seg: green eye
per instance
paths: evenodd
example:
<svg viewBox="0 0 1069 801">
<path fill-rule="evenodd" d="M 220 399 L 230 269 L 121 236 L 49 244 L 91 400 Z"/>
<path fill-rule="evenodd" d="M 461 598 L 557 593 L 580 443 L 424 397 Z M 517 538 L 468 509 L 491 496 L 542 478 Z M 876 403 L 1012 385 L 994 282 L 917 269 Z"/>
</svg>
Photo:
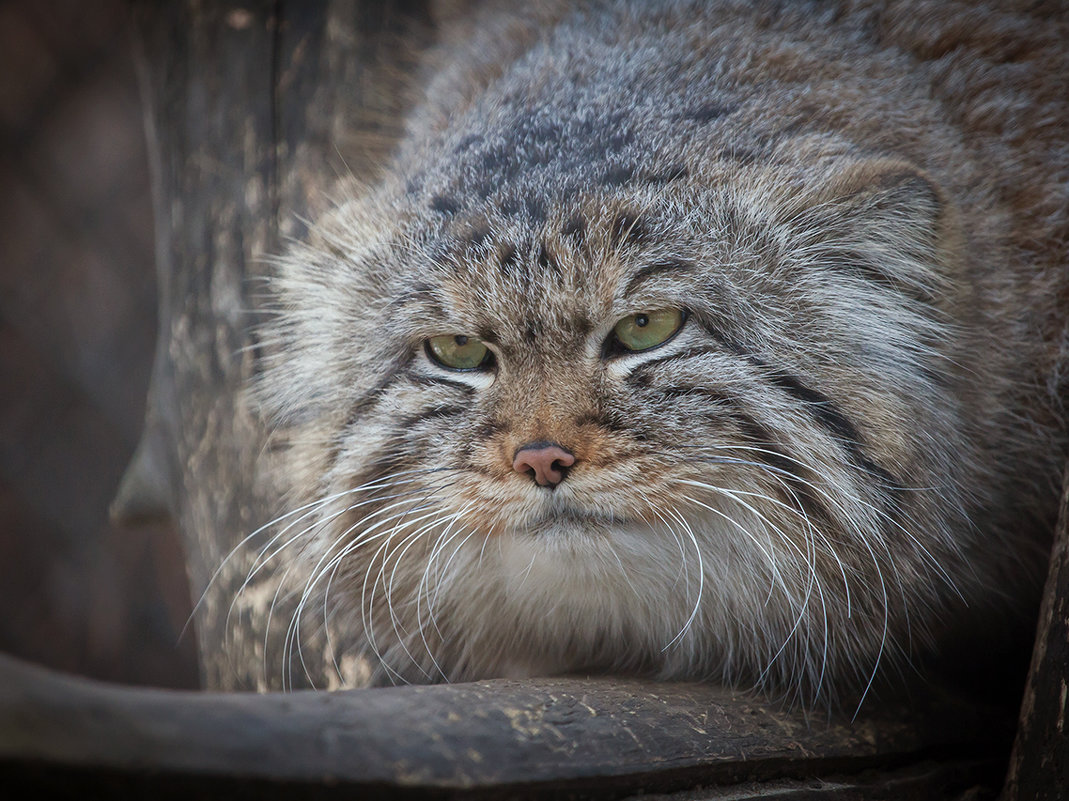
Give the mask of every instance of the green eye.
<svg viewBox="0 0 1069 801">
<path fill-rule="evenodd" d="M 492 359 L 492 355 L 484 343 L 478 338 L 461 335 L 442 335 L 429 338 L 426 342 L 426 349 L 430 357 L 439 364 L 450 369 L 463 370 L 475 369 L 486 365 Z"/>
<path fill-rule="evenodd" d="M 672 337 L 682 326 L 684 315 L 680 309 L 664 309 L 655 311 L 633 314 L 618 321 L 614 328 L 614 333 L 617 340 L 627 351 L 637 352 L 647 350 L 662 344 Z"/>
</svg>

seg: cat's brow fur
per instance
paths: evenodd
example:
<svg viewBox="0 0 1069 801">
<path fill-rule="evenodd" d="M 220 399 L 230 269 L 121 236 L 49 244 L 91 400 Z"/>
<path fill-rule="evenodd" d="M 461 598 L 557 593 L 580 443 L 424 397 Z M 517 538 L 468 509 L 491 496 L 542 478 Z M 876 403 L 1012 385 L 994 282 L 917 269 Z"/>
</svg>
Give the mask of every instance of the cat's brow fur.
<svg viewBox="0 0 1069 801">
<path fill-rule="evenodd" d="M 378 681 L 438 681 L 596 669 L 760 684 L 810 703 L 840 691 L 862 692 L 878 669 L 935 649 L 960 628 L 1031 608 L 1041 576 L 1066 446 L 1067 272 L 1069 24 L 1059 4 L 908 2 L 599 2 L 571 4 L 501 2 L 447 7 L 404 140 L 380 183 L 345 188 L 346 196 L 281 263 L 274 285 L 283 312 L 266 329 L 277 349 L 258 390 L 276 426 L 293 441 L 283 467 L 292 506 L 323 500 L 293 531 L 300 541 L 277 558 L 307 602 L 370 659 Z M 687 323 L 664 347 L 608 358 L 602 348 L 617 319 L 659 307 L 686 309 Z M 511 468 L 516 448 L 533 441 L 558 441 L 577 457 L 566 479 L 551 493 Z M 449 372 L 426 358 L 424 340 L 450 333 L 482 337 L 497 356 L 493 371 Z"/>
</svg>

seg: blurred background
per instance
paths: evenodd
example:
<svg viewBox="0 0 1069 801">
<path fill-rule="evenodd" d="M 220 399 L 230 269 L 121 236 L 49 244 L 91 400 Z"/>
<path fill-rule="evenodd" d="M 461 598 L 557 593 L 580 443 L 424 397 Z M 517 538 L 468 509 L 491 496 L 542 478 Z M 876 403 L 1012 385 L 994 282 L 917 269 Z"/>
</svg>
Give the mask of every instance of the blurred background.
<svg viewBox="0 0 1069 801">
<path fill-rule="evenodd" d="M 0 0 L 0 637 L 0 652 L 79 674 L 117 682 L 172 687 L 197 687 L 198 678 L 192 630 L 180 636 L 191 607 L 177 531 L 162 522 L 123 527 L 109 523 L 107 509 L 140 433 L 155 341 L 156 305 L 151 197 L 127 6 L 122 0 Z"/>
</svg>

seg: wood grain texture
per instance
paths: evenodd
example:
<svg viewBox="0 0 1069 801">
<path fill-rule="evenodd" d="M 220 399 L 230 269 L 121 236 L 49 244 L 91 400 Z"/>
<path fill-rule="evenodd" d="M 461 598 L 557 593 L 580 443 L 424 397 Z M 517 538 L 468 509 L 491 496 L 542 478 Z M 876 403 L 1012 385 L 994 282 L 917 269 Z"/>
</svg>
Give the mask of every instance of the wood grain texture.
<svg viewBox="0 0 1069 801">
<path fill-rule="evenodd" d="M 313 791 L 327 797 L 620 797 L 640 792 L 667 792 L 702 786 L 777 783 L 781 791 L 813 792 L 813 778 L 825 783 L 902 789 L 905 774 L 913 798 L 949 798 L 1001 773 L 1000 742 L 1007 732 L 994 729 L 982 709 L 943 696 L 918 703 L 911 711 L 871 709 L 861 720 L 808 720 L 732 691 L 701 684 L 664 684 L 604 678 L 507 681 L 327 692 L 304 691 L 272 694 L 169 692 L 121 688 L 51 673 L 0 658 L 0 763 L 13 775 L 80 792 L 123 776 L 128 787 L 171 797 L 168 786 L 182 787 L 193 797 L 218 797 L 241 785 L 267 797 L 296 798 Z M 889 771 L 882 779 L 864 773 L 879 768 Z"/>
<path fill-rule="evenodd" d="M 366 4 L 343 0 L 302 4 L 183 3 L 134 6 L 156 220 L 156 259 L 160 292 L 159 331 L 140 461 L 154 475 L 129 474 L 124 486 L 160 487 L 158 505 L 176 520 L 185 540 L 204 686 L 211 688 L 272 689 L 283 672 L 260 668 L 284 663 L 281 651 L 292 610 L 283 597 L 269 623 L 262 606 L 252 610 L 231 606 L 248 573 L 250 553 L 226 559 L 243 538 L 278 513 L 277 497 L 267 477 L 265 432 L 245 392 L 264 346 L 256 337 L 259 285 L 285 238 L 302 234 L 302 221 L 328 201 L 329 177 L 356 164 L 341 151 L 369 115 L 377 129 L 375 140 L 388 140 L 388 129 L 369 110 L 387 108 L 399 95 L 387 90 L 390 58 L 401 57 L 379 45 L 406 23 L 401 3 Z M 277 576 L 258 575 L 251 581 L 244 598 L 272 597 Z M 295 675 L 323 687 L 327 678 L 297 670 Z"/>
<path fill-rule="evenodd" d="M 254 362 L 248 350 L 247 284 L 255 257 L 270 252 L 278 241 L 274 228 L 276 166 L 273 143 L 274 36 L 270 5 L 258 5 L 249 11 L 226 3 L 176 4 L 138 6 L 142 84 L 148 116 L 146 123 L 156 219 L 156 263 L 160 296 L 158 338 L 141 449 L 154 454 L 166 505 L 184 534 L 192 598 L 199 599 L 215 566 L 222 562 L 237 533 L 252 529 L 256 448 L 260 435 L 240 397 Z M 225 668 L 205 660 L 203 655 L 220 653 L 219 620 L 225 618 L 227 602 L 214 595 L 205 598 L 196 621 L 203 679 L 208 688 L 222 685 Z M 220 581 L 220 593 L 234 589 Z"/>
<path fill-rule="evenodd" d="M 1069 684 L 1069 465 L 1067 465 L 1061 499 L 1059 518 L 1037 631 L 1036 641 L 1029 676 L 1022 703 L 1020 723 L 1003 794 L 1003 801 L 1051 801 L 1069 796 L 1069 737 L 1067 731 Z"/>
</svg>

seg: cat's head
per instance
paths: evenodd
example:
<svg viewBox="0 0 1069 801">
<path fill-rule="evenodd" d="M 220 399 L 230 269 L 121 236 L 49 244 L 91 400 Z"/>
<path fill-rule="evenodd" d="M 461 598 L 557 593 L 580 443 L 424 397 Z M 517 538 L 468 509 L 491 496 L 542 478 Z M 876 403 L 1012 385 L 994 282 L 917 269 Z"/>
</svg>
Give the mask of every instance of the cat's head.
<svg viewBox="0 0 1069 801">
<path fill-rule="evenodd" d="M 276 286 L 285 311 L 269 330 L 281 345 L 259 388 L 278 421 L 295 432 L 288 469 L 300 503 L 316 502 L 297 527 L 310 598 L 329 587 L 331 624 L 363 632 L 380 678 L 422 681 L 591 669 L 635 670 L 662 676 L 749 679 L 816 695 L 829 674 L 864 687 L 879 662 L 926 634 L 909 612 L 946 604 L 962 559 L 954 532 L 962 527 L 963 485 L 973 466 L 953 396 L 955 232 L 952 212 L 928 178 L 900 160 L 868 158 L 796 144 L 774 164 L 667 164 L 650 167 L 650 180 L 609 181 L 556 203 L 513 215 L 499 201 L 467 205 L 438 188 L 387 187 L 341 205 L 283 264 Z"/>
</svg>

